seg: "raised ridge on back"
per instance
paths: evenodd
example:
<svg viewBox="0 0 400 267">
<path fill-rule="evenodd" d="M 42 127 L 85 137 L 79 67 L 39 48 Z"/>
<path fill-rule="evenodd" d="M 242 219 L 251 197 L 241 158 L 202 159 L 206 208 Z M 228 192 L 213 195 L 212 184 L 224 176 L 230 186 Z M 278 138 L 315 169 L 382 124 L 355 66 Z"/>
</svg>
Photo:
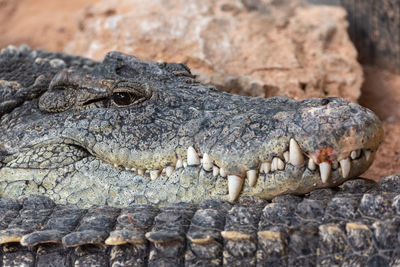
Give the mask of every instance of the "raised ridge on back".
<svg viewBox="0 0 400 267">
<path fill-rule="evenodd" d="M 400 175 L 383 178 L 379 184 L 361 179 L 347 181 L 341 188 L 315 190 L 304 197 L 288 195 L 276 197 L 269 201 L 254 197 L 243 197 L 235 204 L 218 200 L 206 200 L 198 204 L 173 203 L 161 208 L 147 205 L 133 205 L 120 209 L 107 206 L 100 206 L 83 209 L 69 206 L 57 205 L 47 197 L 34 195 L 21 197 L 17 200 L 1 198 L 0 243 L 3 248 L 1 256 L 3 266 L 202 266 L 317 266 L 397 266 L 400 262 L 400 243 L 398 236 L 400 229 Z"/>
</svg>

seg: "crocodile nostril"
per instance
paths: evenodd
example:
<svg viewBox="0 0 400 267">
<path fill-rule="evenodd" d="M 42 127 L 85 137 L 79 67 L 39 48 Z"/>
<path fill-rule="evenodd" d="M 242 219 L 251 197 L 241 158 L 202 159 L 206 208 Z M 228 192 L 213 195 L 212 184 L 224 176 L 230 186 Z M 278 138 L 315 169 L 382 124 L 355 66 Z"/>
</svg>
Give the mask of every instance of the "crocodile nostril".
<svg viewBox="0 0 400 267">
<path fill-rule="evenodd" d="M 321 105 L 326 105 L 331 101 L 329 99 L 325 98 L 321 100 Z"/>
</svg>

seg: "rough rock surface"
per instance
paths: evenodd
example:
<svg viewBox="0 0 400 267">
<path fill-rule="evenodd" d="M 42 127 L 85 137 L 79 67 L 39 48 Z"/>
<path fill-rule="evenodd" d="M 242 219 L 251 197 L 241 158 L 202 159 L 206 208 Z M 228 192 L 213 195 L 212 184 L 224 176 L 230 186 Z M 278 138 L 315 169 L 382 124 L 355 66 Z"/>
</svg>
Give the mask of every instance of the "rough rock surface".
<svg viewBox="0 0 400 267">
<path fill-rule="evenodd" d="M 267 97 L 277 95 L 302 99 L 308 97 L 339 96 L 354 101 L 359 97 L 363 78 L 361 66 L 356 61 L 357 54 L 346 33 L 347 23 L 345 10 L 339 7 L 313 6 L 298 3 L 292 0 L 278 1 L 213 1 L 209 0 L 183 1 L 162 0 L 150 1 L 124 0 L 116 2 L 107 0 L 98 3 L 87 9 L 81 18 L 81 29 L 66 48 L 66 52 L 85 56 L 96 59 L 101 59 L 107 51 L 116 50 L 132 54 L 147 60 L 156 60 L 184 62 L 197 74 L 202 82 L 210 82 L 227 91 L 247 95 Z"/>
<path fill-rule="evenodd" d="M 57 0 L 36 0 L 32 1 L 28 0 L 0 0 L 0 48 L 4 48 L 11 44 L 16 45 L 28 44 L 30 47 L 39 48 L 55 51 L 61 51 L 69 40 L 73 37 L 78 28 L 78 17 L 79 11 L 91 4 L 99 0 L 71 0 L 67 1 Z"/>
<path fill-rule="evenodd" d="M 382 121 L 385 134 L 384 140 L 379 149 L 376 156 L 376 159 L 371 167 L 367 172 L 363 174 L 363 177 L 371 178 L 377 181 L 382 177 L 391 174 L 400 172 L 400 100 L 400 75 L 396 75 L 390 72 L 371 66 L 364 66 L 364 70 L 366 79 L 362 91 L 362 95 L 359 101 L 361 105 L 373 109 Z"/>
</svg>

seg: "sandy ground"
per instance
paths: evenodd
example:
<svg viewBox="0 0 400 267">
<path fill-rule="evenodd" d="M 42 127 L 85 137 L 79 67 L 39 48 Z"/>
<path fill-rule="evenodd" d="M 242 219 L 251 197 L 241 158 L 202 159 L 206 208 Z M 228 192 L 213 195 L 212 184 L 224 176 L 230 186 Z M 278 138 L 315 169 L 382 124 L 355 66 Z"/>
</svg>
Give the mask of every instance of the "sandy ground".
<svg viewBox="0 0 400 267">
<path fill-rule="evenodd" d="M 79 17 L 84 8 L 90 8 L 90 5 L 99 0 L 71 0 L 67 1 L 55 0 L 0 0 L 0 48 L 4 47 L 10 44 L 18 45 L 26 43 L 32 48 L 41 48 L 53 51 L 63 51 L 65 46 L 79 28 L 85 26 L 79 24 Z M 384 176 L 400 172 L 400 76 L 371 66 L 364 66 L 365 80 L 362 90 L 362 94 L 359 103 L 373 110 L 382 119 L 385 132 L 385 138 L 377 154 L 376 159 L 373 166 L 362 176 L 376 180 Z"/>
</svg>

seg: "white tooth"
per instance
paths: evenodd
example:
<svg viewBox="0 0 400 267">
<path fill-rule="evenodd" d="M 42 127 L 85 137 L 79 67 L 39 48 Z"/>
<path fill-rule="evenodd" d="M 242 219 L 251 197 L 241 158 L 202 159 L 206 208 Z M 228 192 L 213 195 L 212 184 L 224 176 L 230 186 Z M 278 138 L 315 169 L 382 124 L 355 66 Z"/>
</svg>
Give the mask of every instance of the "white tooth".
<svg viewBox="0 0 400 267">
<path fill-rule="evenodd" d="M 145 173 L 145 169 L 138 169 L 138 174 L 140 175 L 144 175 Z"/>
<path fill-rule="evenodd" d="M 327 162 L 323 162 L 319 164 L 320 173 L 321 179 L 323 183 L 326 183 L 330 177 L 331 171 L 331 165 Z"/>
<path fill-rule="evenodd" d="M 278 170 L 284 170 L 285 166 L 285 163 L 279 158 L 277 158 L 277 166 Z"/>
<path fill-rule="evenodd" d="M 161 174 L 165 174 L 166 173 L 166 169 L 164 167 L 161 172 Z"/>
<path fill-rule="evenodd" d="M 188 146 L 187 157 L 187 163 L 189 166 L 198 165 L 200 164 L 200 159 L 195 149 L 191 146 L 189 148 Z"/>
<path fill-rule="evenodd" d="M 261 163 L 259 170 L 259 173 L 263 174 L 264 172 L 265 174 L 264 167 L 264 163 Z"/>
<path fill-rule="evenodd" d="M 285 151 L 283 154 L 283 155 L 285 162 L 289 162 L 289 151 Z"/>
<path fill-rule="evenodd" d="M 154 181 L 155 180 L 157 179 L 160 174 L 160 170 L 151 170 L 150 173 L 150 179 Z"/>
<path fill-rule="evenodd" d="M 249 184 L 252 188 L 253 187 L 256 185 L 257 179 L 257 171 L 255 170 L 250 170 L 248 171 L 247 172 L 247 176 L 249 180 Z"/>
<path fill-rule="evenodd" d="M 233 201 L 237 199 L 239 195 L 243 185 L 243 179 L 238 176 L 234 175 L 229 175 L 228 178 L 228 187 L 229 197 L 230 201 Z"/>
<path fill-rule="evenodd" d="M 183 162 L 183 166 L 185 169 L 188 165 L 187 161 L 185 159 Z"/>
<path fill-rule="evenodd" d="M 304 161 L 304 156 L 301 149 L 298 144 L 294 139 L 292 139 L 290 140 L 289 151 L 289 155 L 290 163 L 295 166 L 298 167 L 304 164 L 305 160 Z"/>
<path fill-rule="evenodd" d="M 282 170 L 285 168 L 285 164 L 284 163 L 280 158 L 276 157 L 274 157 L 272 161 L 271 170 L 271 171 Z"/>
<path fill-rule="evenodd" d="M 264 174 L 265 173 L 264 168 L 264 163 L 261 163 L 259 170 L 259 173 Z"/>
<path fill-rule="evenodd" d="M 227 175 L 223 168 L 220 168 L 220 176 L 222 177 L 226 177 Z"/>
<path fill-rule="evenodd" d="M 219 175 L 219 168 L 217 166 L 213 166 L 213 177 L 215 177 Z"/>
<path fill-rule="evenodd" d="M 365 151 L 364 149 L 364 153 L 367 161 L 369 161 L 371 154 L 371 150 L 366 149 Z"/>
<path fill-rule="evenodd" d="M 277 159 L 275 158 L 273 158 L 271 165 L 271 170 L 273 173 L 276 169 L 277 171 Z"/>
<path fill-rule="evenodd" d="M 349 158 L 345 158 L 345 159 L 340 160 L 340 165 L 342 170 L 342 174 L 343 178 L 347 178 L 349 174 L 351 167 L 351 160 Z"/>
<path fill-rule="evenodd" d="M 310 158 L 308 162 L 308 169 L 313 170 L 317 169 L 316 168 L 316 165 L 314 161 L 312 161 L 314 160 Z"/>
<path fill-rule="evenodd" d="M 116 168 L 118 168 L 118 165 L 116 164 L 112 165 Z"/>
<path fill-rule="evenodd" d="M 175 168 L 178 169 L 183 167 L 183 163 L 181 159 L 178 159 L 176 163 L 176 164 Z"/>
<path fill-rule="evenodd" d="M 351 159 L 353 159 L 353 160 L 359 157 L 360 156 L 360 152 L 362 151 L 358 150 L 355 150 L 353 151 L 352 151 L 350 155 Z"/>
<path fill-rule="evenodd" d="M 134 172 L 136 172 L 136 168 L 131 168 L 130 170 Z"/>
<path fill-rule="evenodd" d="M 211 159 L 207 153 L 205 153 L 204 152 L 202 161 L 203 165 L 203 169 L 207 171 L 211 171 L 213 168 L 213 164 Z"/>
<path fill-rule="evenodd" d="M 169 166 L 165 168 L 165 172 L 167 177 L 170 177 L 172 174 L 174 170 L 174 167 L 170 166 Z"/>
<path fill-rule="evenodd" d="M 263 162 L 260 167 L 260 173 L 269 173 L 271 170 L 271 163 L 269 162 Z"/>
</svg>

